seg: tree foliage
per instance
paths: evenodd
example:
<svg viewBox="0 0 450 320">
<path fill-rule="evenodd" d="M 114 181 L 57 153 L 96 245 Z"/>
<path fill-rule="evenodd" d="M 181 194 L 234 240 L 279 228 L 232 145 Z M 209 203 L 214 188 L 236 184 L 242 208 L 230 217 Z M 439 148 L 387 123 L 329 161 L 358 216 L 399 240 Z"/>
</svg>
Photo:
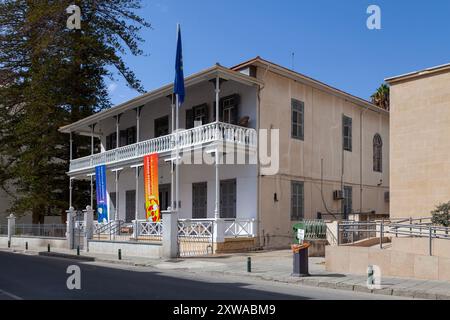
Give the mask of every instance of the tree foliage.
<svg viewBox="0 0 450 320">
<path fill-rule="evenodd" d="M 449 202 L 438 205 L 431 213 L 432 215 L 432 223 L 446 227 L 450 227 L 450 202 Z"/>
<path fill-rule="evenodd" d="M 18 215 L 33 212 L 33 222 L 42 222 L 44 215 L 60 214 L 68 208 L 68 178 L 66 174 L 69 158 L 69 138 L 58 132 L 58 128 L 111 106 L 105 79 L 112 78 L 117 74 L 124 78 L 130 87 L 142 92 L 142 85 L 123 60 L 124 54 L 143 55 L 140 46 L 144 40 L 139 36 L 140 30 L 151 25 L 136 13 L 141 7 L 141 0 L 93 0 L 89 1 L 55 0 L 38 1 L 32 0 L 0 0 L 0 186 L 14 198 L 11 210 Z M 66 26 L 68 15 L 65 10 L 71 3 L 81 7 L 82 19 L 82 30 L 69 30 Z M 79 207 L 86 205 L 89 187 L 77 184 L 80 190 L 74 192 L 74 203 Z M 76 135 L 74 153 L 82 156 L 88 149 L 89 140 Z"/>
<path fill-rule="evenodd" d="M 388 111 L 390 110 L 390 89 L 388 85 L 384 84 L 383 83 L 371 97 L 372 103 L 379 107 Z"/>
</svg>

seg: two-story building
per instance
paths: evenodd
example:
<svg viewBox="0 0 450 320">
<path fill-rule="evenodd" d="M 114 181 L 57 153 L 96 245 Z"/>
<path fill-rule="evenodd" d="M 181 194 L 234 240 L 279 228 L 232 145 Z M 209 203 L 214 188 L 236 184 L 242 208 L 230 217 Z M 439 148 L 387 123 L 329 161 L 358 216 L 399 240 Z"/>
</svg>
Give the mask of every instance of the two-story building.
<svg viewBox="0 0 450 320">
<path fill-rule="evenodd" d="M 179 167 L 179 217 L 191 219 L 223 219 L 240 221 L 253 225 L 250 234 L 256 238 L 256 245 L 271 247 L 288 245 L 292 239 L 292 225 L 301 219 L 315 219 L 319 216 L 332 219 L 369 219 L 389 214 L 388 194 L 389 182 L 389 113 L 366 101 L 296 72 L 257 57 L 232 68 L 217 65 L 185 78 L 186 99 L 179 111 L 179 124 L 184 130 L 174 133 L 174 104 L 172 84 L 160 88 L 64 127 L 59 130 L 70 135 L 86 135 L 101 141 L 101 152 L 82 158 L 71 160 L 68 174 L 71 178 L 71 188 L 78 179 L 91 179 L 91 194 L 94 195 L 95 166 L 107 166 L 108 219 L 128 221 L 145 218 L 142 166 L 144 155 L 159 153 L 159 196 L 162 211 L 174 205 L 172 162 L 177 159 L 175 148 L 182 154 L 194 150 L 204 152 L 203 158 L 219 158 L 220 162 L 212 161 L 190 164 L 186 157 Z M 228 154 L 232 154 L 228 145 L 239 151 L 233 161 L 226 161 Z M 267 155 L 273 161 L 268 164 L 258 160 Z M 267 130 L 269 139 L 264 139 L 263 129 Z M 240 153 L 246 161 L 236 161 Z"/>
</svg>

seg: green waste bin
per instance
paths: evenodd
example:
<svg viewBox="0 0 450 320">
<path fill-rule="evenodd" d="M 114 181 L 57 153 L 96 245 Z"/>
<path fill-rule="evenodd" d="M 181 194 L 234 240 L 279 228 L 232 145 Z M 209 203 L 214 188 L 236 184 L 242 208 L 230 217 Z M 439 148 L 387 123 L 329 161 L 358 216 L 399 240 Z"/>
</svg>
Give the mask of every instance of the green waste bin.
<svg viewBox="0 0 450 320">
<path fill-rule="evenodd" d="M 305 223 L 297 223 L 295 224 L 294 224 L 292 228 L 293 228 L 294 242 L 294 244 L 300 244 L 301 242 L 299 238 L 298 237 L 298 231 L 299 229 L 307 231 L 305 229 L 306 227 Z"/>
</svg>

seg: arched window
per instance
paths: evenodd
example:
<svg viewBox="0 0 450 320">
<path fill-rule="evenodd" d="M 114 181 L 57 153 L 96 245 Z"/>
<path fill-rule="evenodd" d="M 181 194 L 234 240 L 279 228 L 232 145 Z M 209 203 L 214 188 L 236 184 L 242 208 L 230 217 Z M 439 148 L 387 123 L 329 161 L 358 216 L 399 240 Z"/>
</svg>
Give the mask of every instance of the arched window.
<svg viewBox="0 0 450 320">
<path fill-rule="evenodd" d="M 381 137 L 379 134 L 375 134 L 373 141 L 373 170 L 376 172 L 382 172 L 382 147 L 383 145 Z"/>
</svg>

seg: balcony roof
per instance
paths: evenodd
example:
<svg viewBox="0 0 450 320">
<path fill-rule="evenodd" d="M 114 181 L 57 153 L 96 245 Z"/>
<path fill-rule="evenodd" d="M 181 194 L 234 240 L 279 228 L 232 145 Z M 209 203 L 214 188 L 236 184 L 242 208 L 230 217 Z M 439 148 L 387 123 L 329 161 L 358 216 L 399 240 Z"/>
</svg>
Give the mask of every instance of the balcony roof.
<svg viewBox="0 0 450 320">
<path fill-rule="evenodd" d="M 139 96 L 123 103 L 90 116 L 68 125 L 59 128 L 59 131 L 63 133 L 71 133 L 90 134 L 88 127 L 102 120 L 116 116 L 126 111 L 134 109 L 156 99 L 170 95 L 173 91 L 173 83 L 172 83 Z M 220 65 L 216 63 L 216 65 L 185 78 L 185 87 L 187 88 L 199 83 L 213 79 L 218 76 L 222 79 L 231 80 L 252 86 L 261 86 L 263 83 L 255 78 L 236 71 L 231 70 Z"/>
</svg>

